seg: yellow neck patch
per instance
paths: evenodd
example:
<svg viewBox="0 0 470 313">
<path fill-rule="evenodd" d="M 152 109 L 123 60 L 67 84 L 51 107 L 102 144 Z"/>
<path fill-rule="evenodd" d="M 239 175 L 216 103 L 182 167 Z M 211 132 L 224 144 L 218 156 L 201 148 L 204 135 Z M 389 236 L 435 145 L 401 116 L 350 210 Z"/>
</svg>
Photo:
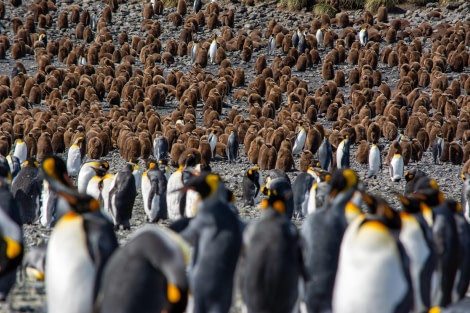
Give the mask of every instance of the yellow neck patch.
<svg viewBox="0 0 470 313">
<path fill-rule="evenodd" d="M 177 303 L 181 298 L 181 294 L 180 290 L 176 286 L 172 284 L 168 284 L 167 287 L 167 293 L 168 301 L 171 303 Z"/>
<path fill-rule="evenodd" d="M 16 241 L 9 237 L 4 237 L 4 241 L 5 240 L 7 245 L 6 250 L 6 254 L 9 259 L 13 259 L 18 256 L 21 252 L 22 251 L 22 247 L 20 243 L 16 242 Z"/>
<path fill-rule="evenodd" d="M 280 200 L 278 200 L 274 202 L 272 206 L 274 210 L 278 212 L 278 213 L 285 214 L 286 209 L 285 206 L 284 202 Z"/>
<path fill-rule="evenodd" d="M 208 174 L 206 178 L 206 182 L 209 186 L 210 188 L 210 192 L 209 196 L 211 196 L 214 194 L 218 187 L 219 178 L 217 175 L 213 174 Z"/>
<path fill-rule="evenodd" d="M 356 173 L 352 170 L 350 169 L 346 169 L 345 171 L 344 169 L 343 176 L 345 177 L 347 184 L 345 189 L 343 190 L 349 190 L 349 189 L 357 184 L 358 180 Z"/>
</svg>

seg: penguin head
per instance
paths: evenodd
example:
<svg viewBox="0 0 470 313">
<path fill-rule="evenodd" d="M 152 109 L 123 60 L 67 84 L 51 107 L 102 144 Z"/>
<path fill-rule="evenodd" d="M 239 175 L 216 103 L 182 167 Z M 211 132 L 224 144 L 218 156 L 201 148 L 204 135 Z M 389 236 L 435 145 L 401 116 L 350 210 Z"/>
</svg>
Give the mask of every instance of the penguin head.
<svg viewBox="0 0 470 313">
<path fill-rule="evenodd" d="M 75 140 L 74 145 L 79 145 L 83 142 L 84 138 L 81 136 L 80 136 Z"/>
<path fill-rule="evenodd" d="M 74 188 L 73 184 L 70 178 L 67 173 L 66 163 L 58 156 L 52 156 L 44 159 L 42 163 L 42 171 L 46 180 L 51 186 L 53 188 L 59 184 L 68 188 Z"/>
<path fill-rule="evenodd" d="M 102 177 L 108 172 L 109 168 L 109 163 L 106 161 L 99 161 L 95 164 L 90 165 L 95 172 L 97 176 Z"/>
<path fill-rule="evenodd" d="M 414 177 L 415 176 L 413 172 L 409 171 L 406 171 L 404 174 L 405 179 L 407 182 L 411 181 Z"/>
<path fill-rule="evenodd" d="M 194 176 L 187 181 L 182 190 L 183 192 L 189 190 L 193 190 L 199 193 L 203 201 L 204 199 L 210 198 L 217 194 L 217 193 L 223 186 L 223 182 L 218 174 L 210 173 L 204 173 L 199 176 Z M 226 193 L 224 193 L 223 199 L 226 200 Z"/>
<path fill-rule="evenodd" d="M 444 194 L 440 190 L 436 180 L 432 179 L 428 177 L 422 177 L 417 181 L 415 189 L 416 190 L 415 194 L 418 194 L 428 206 L 432 207 L 443 203 L 445 200 Z"/>
<path fill-rule="evenodd" d="M 334 171 L 331 176 L 329 183 L 331 187 L 330 200 L 339 194 L 351 194 L 352 196 L 353 191 L 358 187 L 359 179 L 355 171 L 349 168 L 346 169 L 339 169 Z"/>
<path fill-rule="evenodd" d="M 28 166 L 33 167 L 37 167 L 35 168 L 39 167 L 39 163 L 36 159 L 35 157 L 31 157 L 27 159 L 22 165 L 24 167 Z"/>
<path fill-rule="evenodd" d="M 396 195 L 400 201 L 405 212 L 413 214 L 414 213 L 420 213 L 421 211 L 421 204 L 422 200 L 418 198 L 411 195 L 410 197 L 406 197 L 398 193 Z"/>
<path fill-rule="evenodd" d="M 285 197 L 280 194 L 276 189 L 272 190 L 267 190 L 265 189 L 266 194 L 268 198 L 263 200 L 260 204 L 260 208 L 263 210 L 270 208 L 277 212 L 281 214 L 285 214 L 286 208 L 285 201 Z"/>
<path fill-rule="evenodd" d="M 391 208 L 387 201 L 380 197 L 366 194 L 365 192 L 361 192 L 363 198 L 370 212 L 367 215 L 367 220 L 378 220 L 391 229 L 399 230 L 401 227 L 401 219 L 399 214 L 397 210 Z"/>
</svg>

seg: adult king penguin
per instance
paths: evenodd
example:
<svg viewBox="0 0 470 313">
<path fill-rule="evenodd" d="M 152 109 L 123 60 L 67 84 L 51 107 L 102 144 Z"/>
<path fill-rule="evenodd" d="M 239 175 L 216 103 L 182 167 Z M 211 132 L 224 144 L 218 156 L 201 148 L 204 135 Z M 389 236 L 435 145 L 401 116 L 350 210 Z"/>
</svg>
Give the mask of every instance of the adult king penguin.
<svg viewBox="0 0 470 313">
<path fill-rule="evenodd" d="M 395 313 L 408 313 L 412 308 L 412 288 L 409 273 L 408 260 L 402 246 L 398 240 L 398 236 L 401 226 L 401 222 L 398 212 L 391 209 L 385 201 L 368 196 L 372 206 L 370 210 L 374 213 L 367 216 L 363 215 L 352 222 L 345 232 L 342 240 L 338 267 L 333 294 L 333 312 L 340 313 L 372 312 Z"/>
<path fill-rule="evenodd" d="M 122 247 L 115 251 L 106 264 L 100 283 L 101 288 L 95 305 L 94 312 L 132 313 L 137 312 L 156 312 L 183 313 L 186 307 L 188 294 L 188 284 L 186 276 L 186 264 L 189 258 L 187 256 L 189 248 L 179 236 L 170 230 L 152 225 L 146 225 L 132 234 L 131 239 Z"/>
<path fill-rule="evenodd" d="M 17 203 L 10 192 L 8 183 L 6 179 L 2 177 L 0 179 L 0 301 L 5 301 L 11 289 L 16 281 L 17 268 L 21 265 L 21 261 L 23 256 L 23 235 L 21 227 L 22 223 Z"/>
<path fill-rule="evenodd" d="M 193 43 L 191 47 L 191 64 L 195 64 L 194 63 L 196 59 L 197 54 L 199 45 L 199 43 L 195 41 L 193 41 Z M 199 1 L 201 0 L 196 0 Z"/>
<path fill-rule="evenodd" d="M 211 131 L 208 137 L 208 141 L 211 149 L 212 155 L 212 160 L 214 160 L 215 156 L 215 150 L 216 144 L 218 140 L 218 138 L 215 132 L 215 130 L 211 130 Z"/>
<path fill-rule="evenodd" d="M 217 36 L 218 35 L 214 34 L 214 37 L 210 45 L 209 50 L 209 56 L 211 64 L 214 64 L 215 62 L 216 53 L 218 48 L 217 40 Z"/>
<path fill-rule="evenodd" d="M 305 244 L 305 249 L 304 253 L 306 266 L 310 279 L 305 285 L 304 299 L 308 312 L 326 312 L 331 311 L 331 303 L 333 294 L 333 290 L 338 263 L 339 253 L 342 238 L 349 221 L 360 215 L 360 210 L 350 200 L 357 188 L 359 181 L 357 174 L 351 169 L 335 170 L 329 182 L 331 189 L 327 202 L 323 207 L 308 215 L 302 227 L 301 231 Z"/>
<path fill-rule="evenodd" d="M 278 194 L 277 189 L 268 191 L 268 199 L 263 200 L 261 204 L 262 213 L 260 219 L 253 222 L 246 227 L 243 236 L 243 246 L 241 276 L 241 284 L 242 296 L 248 312 L 268 312 L 272 313 L 293 312 L 299 297 L 298 289 L 299 279 L 306 276 L 302 255 L 300 236 L 296 226 L 285 216 L 286 209 L 283 197 Z"/>
<path fill-rule="evenodd" d="M 104 175 L 109 169 L 109 162 L 102 160 L 96 160 L 98 161 L 92 160 L 94 161 L 85 162 L 81 167 L 78 175 L 77 184 L 77 188 L 79 193 L 86 193 L 88 184 L 92 178 L 96 175 L 97 171 L 101 171 Z"/>
<path fill-rule="evenodd" d="M 340 169 L 344 169 L 349 168 L 350 164 L 350 149 L 349 145 L 350 141 L 349 137 L 346 135 L 344 139 L 342 140 L 338 146 L 336 153 L 337 168 Z"/>
<path fill-rule="evenodd" d="M 309 202 L 310 190 L 313 184 L 318 182 L 318 177 L 311 166 L 307 172 L 303 172 L 298 175 L 294 181 L 292 186 L 294 205 L 294 217 L 300 219 L 307 215 L 307 207 Z"/>
<path fill-rule="evenodd" d="M 113 217 L 114 224 L 117 230 L 121 224 L 124 229 L 130 229 L 130 220 L 132 217 L 132 212 L 136 196 L 137 197 L 136 180 L 133 174 L 134 169 L 139 166 L 137 163 L 132 163 L 128 162 L 122 170 L 115 174 L 113 182 L 108 195 L 109 199 L 110 211 Z"/>
<path fill-rule="evenodd" d="M 432 145 L 432 151 L 434 164 L 441 164 L 441 160 L 440 162 L 441 155 L 444 149 L 444 141 L 442 137 L 441 139 L 442 134 L 439 132 L 436 136 L 434 141 Z"/>
<path fill-rule="evenodd" d="M 331 166 L 333 162 L 332 149 L 331 145 L 327 136 L 324 136 L 324 138 L 318 150 L 318 156 L 320 164 L 320 167 L 325 171 L 329 171 L 331 170 Z"/>
<path fill-rule="evenodd" d="M 144 204 L 144 209 L 148 222 L 157 222 L 161 219 L 165 219 L 168 217 L 166 197 L 167 193 L 167 179 L 164 173 L 159 169 L 158 165 L 154 160 L 149 160 L 147 167 L 148 169 L 142 174 L 142 196 Z"/>
<path fill-rule="evenodd" d="M 113 226 L 103 215 L 99 210 L 100 205 L 97 200 L 88 195 L 79 193 L 71 188 L 70 178 L 67 176 L 65 163 L 58 157 L 45 158 L 42 164 L 42 173 L 58 196 L 64 199 L 71 210 L 60 219 L 52 231 L 48 244 L 45 281 L 48 312 L 53 313 L 59 312 L 80 313 L 90 312 L 99 289 L 99 282 L 104 265 L 118 245 Z"/>
<path fill-rule="evenodd" d="M 261 190 L 265 195 L 269 195 L 270 190 L 276 190 L 280 196 L 284 197 L 285 204 L 286 210 L 285 214 L 288 219 L 292 218 L 294 214 L 294 198 L 291 184 L 289 180 L 284 177 L 277 177 L 271 180 L 270 177 L 267 177 L 266 185 L 261 188 Z"/>
<path fill-rule="evenodd" d="M 15 145 L 13 155 L 19 158 L 20 164 L 23 164 L 26 160 L 28 155 L 28 151 L 26 143 L 20 138 L 18 138 L 17 140 L 16 138 Z"/>
<path fill-rule="evenodd" d="M 168 158 L 168 141 L 166 137 L 161 134 L 157 133 L 155 138 L 153 142 L 154 150 L 154 155 L 157 161 L 162 160 L 164 160 Z"/>
<path fill-rule="evenodd" d="M 78 176 L 80 169 L 82 160 L 81 153 L 81 144 L 83 140 L 83 137 L 78 137 L 70 147 L 67 154 L 67 170 L 68 174 L 70 177 L 74 177 Z"/>
<path fill-rule="evenodd" d="M 377 179 L 377 176 L 379 172 L 382 168 L 382 164 L 381 155 L 379 148 L 378 149 L 377 144 L 373 143 L 369 151 L 368 170 L 367 178 L 372 178 Z"/>
<path fill-rule="evenodd" d="M 226 147 L 226 152 L 228 159 L 229 163 L 236 162 L 238 158 L 238 153 L 239 145 L 238 134 L 233 130 L 231 130 L 230 135 L 229 135 Z"/>
<path fill-rule="evenodd" d="M 13 182 L 11 188 L 12 194 L 18 203 L 20 210 L 23 223 L 30 224 L 36 221 L 39 215 L 40 203 L 40 199 L 42 187 L 42 178 L 38 167 L 39 165 L 35 158 L 33 157 L 25 161 L 22 168 Z"/>
<path fill-rule="evenodd" d="M 190 285 L 194 298 L 194 312 L 212 312 L 225 313 L 229 311 L 231 304 L 235 270 L 242 242 L 242 232 L 241 223 L 237 216 L 231 209 L 227 200 L 227 190 L 219 176 L 211 173 L 204 173 L 191 179 L 184 185 L 184 190 L 193 189 L 200 194 L 201 200 L 198 204 L 197 214 L 181 234 L 195 249 L 192 265 L 188 275 Z"/>
<path fill-rule="evenodd" d="M 254 206 L 259 198 L 262 181 L 262 177 L 258 167 L 256 166 L 247 170 L 243 179 L 243 198 L 245 205 Z"/>
<path fill-rule="evenodd" d="M 402 155 L 399 153 L 395 153 L 391 161 L 390 162 L 389 171 L 390 175 L 390 179 L 394 182 L 399 182 L 402 178 L 404 175 L 404 161 Z"/>
<path fill-rule="evenodd" d="M 268 50 L 269 48 L 268 53 L 269 55 L 273 55 L 274 54 L 275 46 L 276 42 L 275 44 L 275 39 L 273 34 L 271 34 L 271 35 L 268 42 Z"/>
<path fill-rule="evenodd" d="M 321 28 L 317 30 L 316 35 L 317 43 L 319 47 L 323 45 L 324 32 L 324 28 Z"/>
<path fill-rule="evenodd" d="M 201 9 L 203 4 L 201 0 L 194 0 L 193 6 L 193 10 L 196 15 Z"/>
<path fill-rule="evenodd" d="M 366 26 L 362 28 L 359 33 L 359 40 L 361 44 L 361 46 L 365 47 L 367 45 L 368 39 L 368 35 L 367 26 Z"/>
<path fill-rule="evenodd" d="M 303 126 L 299 126 L 298 131 L 296 135 L 294 145 L 292 150 L 292 154 L 294 155 L 298 155 L 302 153 L 306 139 L 306 131 L 304 127 Z"/>
</svg>

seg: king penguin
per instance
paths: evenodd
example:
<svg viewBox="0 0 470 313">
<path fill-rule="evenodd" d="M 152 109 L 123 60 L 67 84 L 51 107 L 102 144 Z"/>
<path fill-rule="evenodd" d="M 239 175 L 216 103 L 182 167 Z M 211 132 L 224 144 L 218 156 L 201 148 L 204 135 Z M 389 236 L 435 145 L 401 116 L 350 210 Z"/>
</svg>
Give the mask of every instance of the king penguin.
<svg viewBox="0 0 470 313">
<path fill-rule="evenodd" d="M 22 222 L 19 213 L 18 205 L 9 190 L 9 186 L 7 180 L 2 177 L 0 179 L 0 265 L 0 301 L 5 301 L 11 289 L 16 281 L 17 268 L 21 265 L 21 261 L 23 257 L 24 246 L 23 241 Z"/>
<path fill-rule="evenodd" d="M 444 141 L 442 137 L 441 139 L 441 133 L 439 133 L 436 137 L 432 145 L 432 151 L 434 164 L 441 164 L 440 158 L 444 148 Z"/>
<path fill-rule="evenodd" d="M 208 141 L 211 149 L 212 156 L 212 160 L 214 160 L 215 156 L 215 150 L 216 144 L 218 140 L 218 138 L 216 134 L 214 128 L 210 133 L 208 137 Z"/>
<path fill-rule="evenodd" d="M 228 159 L 229 163 L 236 162 L 238 158 L 238 154 L 239 144 L 238 135 L 235 131 L 231 130 L 230 135 L 229 135 L 226 147 L 226 152 Z"/>
<path fill-rule="evenodd" d="M 96 175 L 96 171 L 101 171 L 105 174 L 109 169 L 109 162 L 102 160 L 95 160 L 89 161 L 84 163 L 81 167 L 78 175 L 77 184 L 77 188 L 79 193 L 86 193 L 87 188 L 88 184 L 92 178 Z"/>
<path fill-rule="evenodd" d="M 276 42 L 275 44 L 275 39 L 273 34 L 271 34 L 271 35 L 268 42 L 268 50 L 269 48 L 268 53 L 270 55 L 274 55 L 275 46 Z"/>
<path fill-rule="evenodd" d="M 142 175 L 142 196 L 144 204 L 144 210 L 148 221 L 152 223 L 157 222 L 161 219 L 165 219 L 168 217 L 166 197 L 167 193 L 167 179 L 164 173 L 160 170 L 155 161 L 150 160 L 147 165 L 147 170 Z"/>
<path fill-rule="evenodd" d="M 203 4 L 201 0 L 194 0 L 193 9 L 194 13 L 197 14 L 201 9 Z"/>
<path fill-rule="evenodd" d="M 307 212 L 307 207 L 309 202 L 310 190 L 313 184 L 318 182 L 316 173 L 314 173 L 314 168 L 309 168 L 307 172 L 303 172 L 298 175 L 294 181 L 292 185 L 293 196 L 294 204 L 294 218 L 300 219 L 306 216 Z"/>
<path fill-rule="evenodd" d="M 58 166 L 59 158 L 46 158 L 42 164 L 42 171 L 49 184 L 59 197 L 65 200 L 71 210 L 62 217 L 53 229 L 47 246 L 45 282 L 48 312 L 52 313 L 61 312 L 80 313 L 91 312 L 99 286 L 100 277 L 105 264 L 112 253 L 118 246 L 112 223 L 108 221 L 100 211 L 100 205 L 98 201 L 88 195 L 79 193 L 62 182 L 67 175 L 65 171 L 66 165 Z M 63 168 L 63 172 L 57 171 Z M 70 177 L 64 180 L 70 181 Z"/>
<path fill-rule="evenodd" d="M 368 170 L 367 178 L 372 178 L 377 179 L 377 176 L 379 172 L 382 168 L 382 164 L 381 155 L 379 148 L 378 149 L 377 144 L 373 143 L 369 151 Z"/>
<path fill-rule="evenodd" d="M 295 138 L 295 140 L 292 152 L 293 155 L 299 155 L 302 153 L 306 139 L 306 131 L 304 127 L 303 126 L 299 126 L 299 128 Z"/>
<path fill-rule="evenodd" d="M 315 211 L 307 216 L 302 227 L 301 232 L 305 243 L 304 254 L 306 267 L 310 278 L 305 285 L 304 300 L 308 312 L 324 312 L 331 311 L 331 304 L 336 273 L 338 265 L 339 251 L 343 235 L 349 221 L 360 215 L 360 211 L 350 200 L 357 189 L 359 181 L 357 174 L 351 169 L 335 170 L 329 182 L 331 190 L 327 201 L 323 207 Z"/>
<path fill-rule="evenodd" d="M 191 64 L 195 64 L 194 63 L 196 59 L 197 54 L 199 46 L 199 43 L 195 41 L 194 41 L 191 48 Z M 195 1 L 199 1 L 201 0 L 197 0 Z"/>
<path fill-rule="evenodd" d="M 404 175 L 404 161 L 402 155 L 399 153 L 395 153 L 390 163 L 389 169 L 390 177 L 393 182 L 399 182 L 402 178 Z"/>
<path fill-rule="evenodd" d="M 6 156 L 6 160 L 10 169 L 11 175 L 12 180 L 15 179 L 21 169 L 21 163 L 18 157 L 15 156 L 11 154 L 10 154 Z"/>
<path fill-rule="evenodd" d="M 324 33 L 323 35 L 324 28 L 320 28 L 316 31 L 316 35 L 317 43 L 318 47 L 322 46 L 323 44 Z"/>
<path fill-rule="evenodd" d="M 301 34 L 300 28 L 298 28 L 294 33 L 291 38 L 292 44 L 293 47 L 296 48 L 297 48 L 297 47 Z"/>
<path fill-rule="evenodd" d="M 111 185 L 108 197 L 109 197 L 109 201 L 110 211 L 113 217 L 113 221 L 116 229 L 119 229 L 120 225 L 122 225 L 124 229 L 130 229 L 130 220 L 132 217 L 132 212 L 136 196 L 137 197 L 136 180 L 133 174 L 134 168 L 139 166 L 137 163 L 132 163 L 128 162 L 122 170 L 115 174 L 113 181 Z"/>
<path fill-rule="evenodd" d="M 209 50 L 209 56 L 211 64 L 214 64 L 215 62 L 216 53 L 218 48 L 217 40 L 217 36 L 218 35 L 214 34 L 214 37 L 210 45 Z"/>
<path fill-rule="evenodd" d="M 77 177 L 79 173 L 81 165 L 82 160 L 81 153 L 81 144 L 83 140 L 83 137 L 78 137 L 75 141 L 70 147 L 67 154 L 67 171 L 69 176 L 72 177 Z"/>
<path fill-rule="evenodd" d="M 19 160 L 21 165 L 22 164 L 26 161 L 26 160 L 28 156 L 28 151 L 26 143 L 20 138 L 17 138 L 15 142 L 13 155 L 17 157 Z"/>
<path fill-rule="evenodd" d="M 255 167 L 248 169 L 245 174 L 243 178 L 243 199 L 245 205 L 254 206 L 258 202 L 259 198 L 262 181 L 262 176 L 257 165 Z"/>
<path fill-rule="evenodd" d="M 361 44 L 361 46 L 365 47 L 367 45 L 368 39 L 368 35 L 367 26 L 366 26 L 360 30 L 359 35 L 359 40 Z"/>
<path fill-rule="evenodd" d="M 23 223 L 28 224 L 34 223 L 39 216 L 41 191 L 42 189 L 42 178 L 38 167 L 39 165 L 35 158 L 32 157 L 25 161 L 22 168 L 13 182 L 11 188 L 12 194 L 18 203 L 20 210 Z"/>
<path fill-rule="evenodd" d="M 153 142 L 154 150 L 154 155 L 157 161 L 162 160 L 166 160 L 168 157 L 168 141 L 166 137 L 161 134 L 157 133 L 155 138 Z"/>
<path fill-rule="evenodd" d="M 374 213 L 367 216 L 363 215 L 353 221 L 345 231 L 341 245 L 338 269 L 335 281 L 332 306 L 333 312 L 342 313 L 370 312 L 399 313 L 411 312 L 413 302 L 411 282 L 409 272 L 408 260 L 403 248 L 397 237 L 401 227 L 401 222 L 398 212 L 391 209 L 385 201 L 374 197 L 372 202 L 374 207 L 369 207 Z"/>
<path fill-rule="evenodd" d="M 295 225 L 285 217 L 286 208 L 284 198 L 278 194 L 277 189 L 269 190 L 268 198 L 262 201 L 261 206 L 262 212 L 260 218 L 247 226 L 243 234 L 243 246 L 241 258 L 241 284 L 242 296 L 248 312 L 269 312 L 273 313 L 294 312 L 299 298 L 298 286 L 301 278 L 305 279 L 306 275 L 302 254 L 300 235 Z"/>
<path fill-rule="evenodd" d="M 349 144 L 350 140 L 348 136 L 346 135 L 344 139 L 342 140 L 338 146 L 336 153 L 337 168 L 340 169 L 344 169 L 349 168 L 350 164 L 350 149 Z"/>
<path fill-rule="evenodd" d="M 470 223 L 470 202 L 469 204 L 470 198 L 470 176 L 467 174 L 462 174 L 462 179 L 463 177 L 464 182 L 462 187 L 461 196 L 462 213 L 466 220 Z"/>
<path fill-rule="evenodd" d="M 418 182 L 420 178 L 425 177 L 428 175 L 424 172 L 418 169 L 412 169 L 404 173 L 404 177 L 406 181 L 406 183 L 404 191 L 404 196 L 407 196 L 412 193 L 416 191 L 416 183 Z"/>
<path fill-rule="evenodd" d="M 292 218 L 294 214 L 294 198 L 291 184 L 289 180 L 283 177 L 278 177 L 276 178 L 267 180 L 266 185 L 261 188 L 261 192 L 267 196 L 271 190 L 276 190 L 278 194 L 284 198 L 286 210 L 285 214 L 288 219 Z"/>
<path fill-rule="evenodd" d="M 306 37 L 305 38 L 305 33 L 302 33 L 299 39 L 299 41 L 297 47 L 296 47 L 299 53 L 302 54 L 304 53 L 307 46 Z"/>
<path fill-rule="evenodd" d="M 314 182 L 310 188 L 308 197 L 308 201 L 306 210 L 305 215 L 312 213 L 318 209 L 322 208 L 325 203 L 327 203 L 328 197 L 330 193 L 331 187 L 329 183 L 328 183 L 331 178 L 331 173 L 321 170 L 318 173 L 316 182 Z"/>
<path fill-rule="evenodd" d="M 327 136 L 324 136 L 324 138 L 318 150 L 318 156 L 321 168 L 325 171 L 329 171 L 331 170 L 331 166 L 333 162 L 332 149 L 331 145 Z"/>
<path fill-rule="evenodd" d="M 233 212 L 228 203 L 227 198 L 228 193 L 223 182 L 217 174 L 209 173 L 203 173 L 199 176 L 195 176 L 185 184 L 184 190 L 192 189 L 198 192 L 201 198 L 198 204 L 196 216 L 190 220 L 189 225 L 180 233 L 195 249 L 191 267 L 188 274 L 190 287 L 194 297 L 194 312 L 212 312 L 227 313 L 231 306 L 234 281 L 234 275 L 242 242 L 242 225 L 237 215 Z"/>
<path fill-rule="evenodd" d="M 430 294 L 431 296 L 431 282 L 432 274 L 436 264 L 436 255 L 434 251 L 432 230 L 426 219 L 426 216 L 432 215 L 432 211 L 427 207 L 422 205 L 421 200 L 413 196 L 407 197 L 396 194 L 404 207 L 400 214 L 402 225 L 399 238 L 409 258 L 409 264 L 410 273 L 413 289 L 413 308 L 412 312 L 418 313 L 427 311 L 430 307 L 431 303 Z"/>
<path fill-rule="evenodd" d="M 130 313 L 135 312 L 158 312 L 183 313 L 186 307 L 188 295 L 188 282 L 186 276 L 186 266 L 189 257 L 188 253 L 189 247 L 179 235 L 167 229 L 152 225 L 146 225 L 134 233 L 126 244 L 113 253 L 106 265 L 101 279 L 100 290 L 95 306 L 94 312 Z"/>
</svg>

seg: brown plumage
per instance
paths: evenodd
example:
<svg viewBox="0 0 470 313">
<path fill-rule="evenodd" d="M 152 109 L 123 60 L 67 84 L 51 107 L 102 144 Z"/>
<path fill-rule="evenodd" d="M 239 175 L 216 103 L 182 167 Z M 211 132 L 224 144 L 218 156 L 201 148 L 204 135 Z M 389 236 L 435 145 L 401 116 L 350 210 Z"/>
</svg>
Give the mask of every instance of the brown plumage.
<svg viewBox="0 0 470 313">
<path fill-rule="evenodd" d="M 187 8 L 186 1 L 184 0 L 179 0 L 177 6 L 177 12 L 181 15 L 185 15 L 187 12 Z"/>
<path fill-rule="evenodd" d="M 290 150 L 286 148 L 281 148 L 277 154 L 277 158 L 275 166 L 276 169 L 280 169 L 284 171 L 290 171 L 294 166 L 295 165 L 291 150 Z"/>
<path fill-rule="evenodd" d="M 394 140 L 390 146 L 390 147 L 387 154 L 386 160 L 386 164 L 389 165 L 391 160 L 396 153 L 402 153 L 400 144 L 399 144 L 397 140 Z"/>
<path fill-rule="evenodd" d="M 300 58 L 298 58 L 295 66 L 297 71 L 306 71 L 307 67 L 307 58 L 305 54 L 303 54 L 298 57 Z"/>
<path fill-rule="evenodd" d="M 314 162 L 314 156 L 310 151 L 304 150 L 300 158 L 299 169 L 301 172 L 305 172 L 307 171 L 309 167 L 313 166 Z"/>
<path fill-rule="evenodd" d="M 401 140 L 400 143 L 401 148 L 402 152 L 402 155 L 405 167 L 407 165 L 408 165 L 411 159 L 412 153 L 412 146 L 410 141 L 408 140 Z"/>
<path fill-rule="evenodd" d="M 453 165 L 461 165 L 463 160 L 464 153 L 463 149 L 459 143 L 455 141 L 454 141 L 449 144 L 449 159 Z"/>
<path fill-rule="evenodd" d="M 249 62 L 251 60 L 252 52 L 251 48 L 249 47 L 243 47 L 243 49 L 241 59 L 246 62 Z"/>
<path fill-rule="evenodd" d="M 330 61 L 325 61 L 322 67 L 322 75 L 323 79 L 328 80 L 334 79 L 334 72 L 333 63 L 329 62 Z"/>
<path fill-rule="evenodd" d="M 59 29 L 64 29 L 68 28 L 68 13 L 66 12 L 61 12 L 58 18 L 57 25 Z"/>
<path fill-rule="evenodd" d="M 99 138 L 97 137 L 91 137 L 87 142 L 87 154 L 88 158 L 93 159 L 99 159 L 103 154 L 103 144 Z"/>
<path fill-rule="evenodd" d="M 58 130 L 54 132 L 51 140 L 52 150 L 54 154 L 61 153 L 65 152 L 64 132 L 64 128 L 60 127 L 57 129 Z"/>
<path fill-rule="evenodd" d="M 384 23 L 388 22 L 388 15 L 387 8 L 383 6 L 382 6 L 378 8 L 377 15 L 377 20 L 378 22 L 382 22 Z"/>
<path fill-rule="evenodd" d="M 412 139 L 411 146 L 412 144 L 411 151 L 411 161 L 415 162 L 419 162 L 422 158 L 423 154 L 423 148 L 420 142 L 416 139 Z"/>
<path fill-rule="evenodd" d="M 320 131 L 315 127 L 311 127 L 308 131 L 307 136 L 304 147 L 304 150 L 310 151 L 314 155 L 318 150 L 321 144 L 322 140 L 322 135 Z"/>
<path fill-rule="evenodd" d="M 264 54 L 261 54 L 257 59 L 254 65 L 254 71 L 256 75 L 260 75 L 267 66 L 267 64 L 266 59 Z"/>
<path fill-rule="evenodd" d="M 43 132 L 40 136 L 37 142 L 37 157 L 38 161 L 42 161 L 45 157 L 50 156 L 53 154 L 52 144 L 51 139 L 51 135 L 47 132 Z"/>
<path fill-rule="evenodd" d="M 275 149 L 272 145 L 268 144 L 263 144 L 259 150 L 259 152 L 258 163 L 261 170 L 270 170 L 275 168 L 276 164 L 277 157 L 277 153 Z"/>
<path fill-rule="evenodd" d="M 144 19 L 151 19 L 155 13 L 151 2 L 148 2 L 145 6 L 143 11 L 143 15 Z"/>
<path fill-rule="evenodd" d="M 175 167 L 179 166 L 178 162 L 182 153 L 187 149 L 182 141 L 178 141 L 172 145 L 170 153 L 170 164 Z"/>
<path fill-rule="evenodd" d="M 355 155 L 356 161 L 359 163 L 365 164 L 368 163 L 369 150 L 370 150 L 369 144 L 364 140 L 362 140 L 359 145 L 357 149 L 357 151 Z"/>
</svg>

